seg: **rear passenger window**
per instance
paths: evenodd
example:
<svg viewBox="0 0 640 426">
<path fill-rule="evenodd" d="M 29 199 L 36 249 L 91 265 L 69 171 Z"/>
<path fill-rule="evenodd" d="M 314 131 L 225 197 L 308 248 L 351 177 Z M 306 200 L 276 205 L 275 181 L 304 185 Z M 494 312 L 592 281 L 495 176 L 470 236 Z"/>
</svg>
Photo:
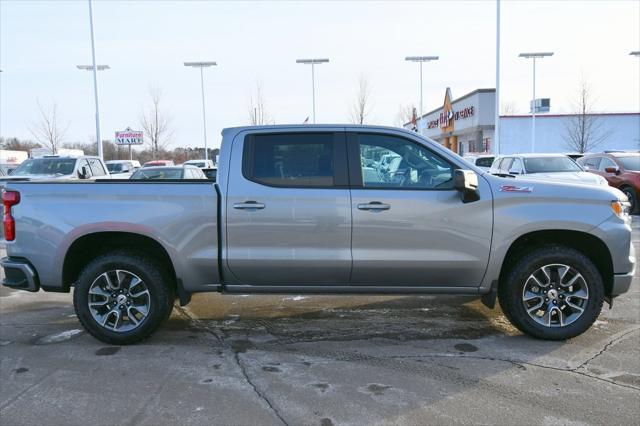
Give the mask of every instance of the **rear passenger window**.
<svg viewBox="0 0 640 426">
<path fill-rule="evenodd" d="M 309 187 L 328 187 L 334 185 L 334 133 L 292 133 L 290 134 L 275 134 L 255 135 L 248 137 L 245 143 L 243 157 L 243 174 L 247 179 L 270 186 Z"/>
</svg>

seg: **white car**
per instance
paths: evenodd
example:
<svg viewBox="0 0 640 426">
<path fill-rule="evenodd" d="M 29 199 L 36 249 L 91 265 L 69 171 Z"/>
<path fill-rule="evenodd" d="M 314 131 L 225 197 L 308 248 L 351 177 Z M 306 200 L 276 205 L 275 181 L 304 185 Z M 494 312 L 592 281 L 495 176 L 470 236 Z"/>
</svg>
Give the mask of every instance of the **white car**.
<svg viewBox="0 0 640 426">
<path fill-rule="evenodd" d="M 485 171 L 489 171 L 495 159 L 494 155 L 488 155 L 479 154 L 477 155 L 471 154 L 462 157 L 467 161 L 479 168 Z"/>
<path fill-rule="evenodd" d="M 196 160 L 189 160 L 184 162 L 183 165 L 190 165 L 195 166 L 201 169 L 207 168 L 215 168 L 215 166 L 212 160 L 198 159 Z"/>
<path fill-rule="evenodd" d="M 131 160 L 110 160 L 105 162 L 108 170 L 112 177 L 116 179 L 128 179 L 134 171 L 135 172 L 139 167 L 139 162 Z M 138 163 L 138 166 L 136 167 L 135 163 Z"/>
<path fill-rule="evenodd" d="M 606 179 L 600 176 L 587 172 L 571 158 L 563 154 L 514 154 L 510 155 L 500 156 L 495 159 L 489 171 L 492 174 L 518 176 L 526 175 L 526 179 L 535 179 L 556 180 L 568 182 L 581 183 L 596 185 L 608 185 Z"/>
</svg>

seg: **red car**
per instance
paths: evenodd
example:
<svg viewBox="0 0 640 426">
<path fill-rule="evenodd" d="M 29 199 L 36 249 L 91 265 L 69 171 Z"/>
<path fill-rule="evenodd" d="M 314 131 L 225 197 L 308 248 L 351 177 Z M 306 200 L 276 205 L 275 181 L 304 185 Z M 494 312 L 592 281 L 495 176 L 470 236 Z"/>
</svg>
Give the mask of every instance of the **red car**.
<svg viewBox="0 0 640 426">
<path fill-rule="evenodd" d="M 609 183 L 609 185 L 619 189 L 627 196 L 631 204 L 631 211 L 635 212 L 638 210 L 640 198 L 640 153 L 624 152 L 588 154 L 576 161 L 588 171 L 605 177 Z"/>
<path fill-rule="evenodd" d="M 144 163 L 143 167 L 161 167 L 174 166 L 174 162 L 171 160 L 153 160 L 148 162 Z"/>
</svg>

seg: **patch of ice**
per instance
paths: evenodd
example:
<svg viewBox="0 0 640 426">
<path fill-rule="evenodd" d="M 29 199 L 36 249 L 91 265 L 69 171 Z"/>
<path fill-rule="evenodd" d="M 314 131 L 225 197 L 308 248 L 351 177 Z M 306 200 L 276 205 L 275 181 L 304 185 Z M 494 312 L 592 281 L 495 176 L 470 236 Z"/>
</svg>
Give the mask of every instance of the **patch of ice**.
<svg viewBox="0 0 640 426">
<path fill-rule="evenodd" d="M 73 330 L 68 330 L 58 333 L 42 337 L 35 344 L 46 344 L 59 343 L 70 339 L 78 334 L 82 333 L 82 330 L 76 329 L 71 329 Z"/>
<path fill-rule="evenodd" d="M 303 300 L 309 297 L 305 296 L 295 296 L 293 297 L 285 297 L 284 300 L 289 300 L 296 301 Z"/>
</svg>

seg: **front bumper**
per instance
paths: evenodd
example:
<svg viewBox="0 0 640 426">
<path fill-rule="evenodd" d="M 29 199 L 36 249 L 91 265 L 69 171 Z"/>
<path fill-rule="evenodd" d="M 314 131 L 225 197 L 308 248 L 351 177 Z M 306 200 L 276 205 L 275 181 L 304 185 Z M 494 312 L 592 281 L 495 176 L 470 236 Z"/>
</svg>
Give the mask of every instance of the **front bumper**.
<svg viewBox="0 0 640 426">
<path fill-rule="evenodd" d="M 613 283 L 611 291 L 611 296 L 614 297 L 622 294 L 628 291 L 632 282 L 634 274 L 633 272 L 626 274 L 615 274 L 613 278 Z"/>
<path fill-rule="evenodd" d="M 4 270 L 4 278 L 1 284 L 9 288 L 18 289 L 33 292 L 37 292 L 40 288 L 40 286 L 37 274 L 34 268 L 30 265 L 28 261 L 24 260 L 7 257 L 0 259 L 0 265 Z"/>
</svg>

